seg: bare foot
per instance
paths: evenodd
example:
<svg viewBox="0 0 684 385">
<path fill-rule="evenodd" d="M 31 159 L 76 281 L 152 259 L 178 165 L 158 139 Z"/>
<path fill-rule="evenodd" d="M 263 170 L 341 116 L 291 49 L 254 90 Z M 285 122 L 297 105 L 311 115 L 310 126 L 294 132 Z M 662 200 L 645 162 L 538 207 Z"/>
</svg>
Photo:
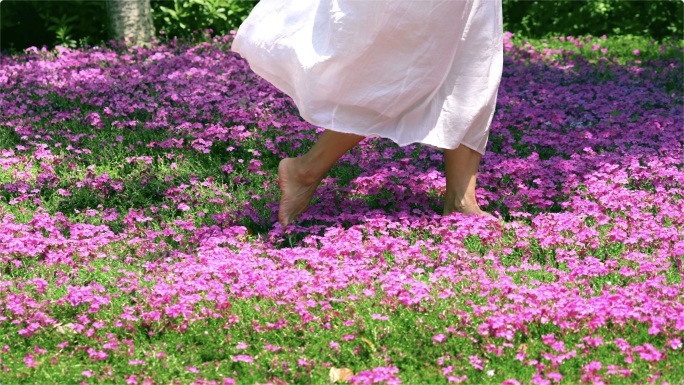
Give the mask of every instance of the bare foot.
<svg viewBox="0 0 684 385">
<path fill-rule="evenodd" d="M 320 182 L 307 178 L 301 176 L 298 158 L 284 158 L 279 164 L 278 172 L 279 184 L 281 195 L 278 217 L 280 223 L 285 226 L 291 223 L 307 210 L 316 189 Z"/>
<path fill-rule="evenodd" d="M 478 215 L 491 216 L 493 215 L 480 209 L 478 204 L 471 202 L 461 203 L 457 203 L 452 200 L 446 200 L 444 205 L 443 216 L 451 215 L 451 213 L 458 212 L 465 215 Z"/>
<path fill-rule="evenodd" d="M 459 212 L 465 215 L 477 215 L 492 216 L 492 214 L 482 210 L 478 206 L 472 207 L 467 207 L 461 206 L 463 207 L 453 207 L 449 209 L 445 207 L 443 212 L 443 216 L 447 216 L 455 212 Z"/>
</svg>

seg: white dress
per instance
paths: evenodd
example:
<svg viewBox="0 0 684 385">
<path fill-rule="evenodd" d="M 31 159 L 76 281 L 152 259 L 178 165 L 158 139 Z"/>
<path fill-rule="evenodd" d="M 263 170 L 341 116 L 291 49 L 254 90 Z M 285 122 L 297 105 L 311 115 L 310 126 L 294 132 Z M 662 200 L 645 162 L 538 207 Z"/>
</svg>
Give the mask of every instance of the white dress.
<svg viewBox="0 0 684 385">
<path fill-rule="evenodd" d="M 305 120 L 314 125 L 335 131 L 388 138 L 403 146 L 416 142 L 444 149 L 453 149 L 462 144 L 484 154 L 502 72 L 503 50 L 502 0 L 261 0 L 240 27 L 231 48 L 247 60 L 252 70 L 291 97 Z"/>
</svg>

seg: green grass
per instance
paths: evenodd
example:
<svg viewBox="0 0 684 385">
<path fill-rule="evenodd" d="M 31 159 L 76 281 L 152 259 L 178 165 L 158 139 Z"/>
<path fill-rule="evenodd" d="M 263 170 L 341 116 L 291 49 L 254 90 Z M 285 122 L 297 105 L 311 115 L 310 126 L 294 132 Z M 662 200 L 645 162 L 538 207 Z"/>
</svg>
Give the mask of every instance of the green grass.
<svg viewBox="0 0 684 385">
<path fill-rule="evenodd" d="M 629 35 L 610 36 L 605 39 L 593 36 L 591 41 L 582 42 L 582 47 L 578 47 L 575 42 L 562 41 L 553 37 L 532 39 L 517 35 L 510 38 L 514 45 L 524 47 L 526 42 L 540 52 L 545 48 L 552 50 L 565 49 L 585 58 L 592 63 L 596 63 L 600 57 L 604 56 L 611 61 L 623 65 L 627 64 L 638 65 L 635 61 L 640 60 L 642 65 L 646 65 L 647 60 L 680 59 L 683 55 L 681 50 L 684 46 L 684 39 L 670 39 L 660 42 L 646 37 Z M 563 56 L 559 53 L 551 55 L 551 60 L 562 60 Z M 589 36 L 574 36 L 575 39 L 585 39 Z M 596 43 L 600 45 L 599 49 L 591 50 Z M 638 56 L 634 54 L 635 49 L 640 51 Z M 608 49 L 606 53 L 600 51 L 604 48 Z"/>
</svg>

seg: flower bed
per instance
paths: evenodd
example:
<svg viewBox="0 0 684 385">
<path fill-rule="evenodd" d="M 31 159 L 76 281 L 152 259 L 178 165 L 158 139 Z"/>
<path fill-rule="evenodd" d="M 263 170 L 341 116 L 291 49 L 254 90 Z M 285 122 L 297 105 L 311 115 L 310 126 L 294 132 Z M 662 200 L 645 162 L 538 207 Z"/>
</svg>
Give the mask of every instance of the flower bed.
<svg viewBox="0 0 684 385">
<path fill-rule="evenodd" d="M 506 34 L 504 71 L 487 152 L 481 164 L 478 194 L 483 208 L 504 219 L 439 215 L 445 186 L 441 153 L 416 145 L 401 148 L 386 140 L 367 139 L 337 163 L 297 225 L 284 229 L 276 223 L 278 191 L 275 172 L 280 158 L 304 153 L 318 135 L 316 128 L 300 120 L 291 100 L 252 73 L 245 62 L 229 51 L 230 35 L 199 44 L 170 41 L 147 48 L 119 46 L 81 50 L 28 50 L 24 55 L 1 58 L 0 83 L 0 374 L 1 383 L 327 383 L 331 368 L 351 368 L 353 384 L 437 382 L 514 384 L 675 382 L 684 377 L 682 347 L 684 316 L 682 259 L 684 255 L 684 141 L 681 48 L 667 43 L 658 48 L 628 47 L 633 59 L 598 57 L 597 39 L 569 39 L 544 47 L 515 42 Z"/>
</svg>

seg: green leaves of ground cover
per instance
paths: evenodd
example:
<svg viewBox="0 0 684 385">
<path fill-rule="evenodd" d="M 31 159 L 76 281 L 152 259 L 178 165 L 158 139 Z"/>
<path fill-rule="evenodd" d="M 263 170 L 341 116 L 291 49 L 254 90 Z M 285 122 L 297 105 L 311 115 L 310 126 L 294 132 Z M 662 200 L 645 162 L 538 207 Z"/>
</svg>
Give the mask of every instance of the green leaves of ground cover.
<svg viewBox="0 0 684 385">
<path fill-rule="evenodd" d="M 550 55 L 550 59 L 554 61 L 562 61 L 568 59 L 586 58 L 591 64 L 598 63 L 598 59 L 602 56 L 623 64 L 641 64 L 634 62 L 638 60 L 643 63 L 649 60 L 655 60 L 672 59 L 680 57 L 679 50 L 683 48 L 681 39 L 666 39 L 660 42 L 646 37 L 631 35 L 612 35 L 608 38 L 603 38 L 596 36 L 555 36 L 547 38 L 531 38 L 513 35 L 512 41 L 519 46 L 540 51 L 547 50 L 560 51 Z M 603 80 L 612 79 L 611 72 L 603 70 L 598 73 Z M 634 54 L 637 49 L 639 54 Z"/>
</svg>

